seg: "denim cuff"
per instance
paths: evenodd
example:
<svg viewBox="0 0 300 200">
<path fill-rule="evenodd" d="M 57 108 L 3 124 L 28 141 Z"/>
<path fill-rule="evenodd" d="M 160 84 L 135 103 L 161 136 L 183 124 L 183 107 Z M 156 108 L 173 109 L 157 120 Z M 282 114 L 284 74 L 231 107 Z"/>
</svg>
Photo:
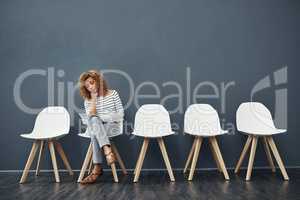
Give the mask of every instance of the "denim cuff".
<svg viewBox="0 0 300 200">
<path fill-rule="evenodd" d="M 109 123 L 104 121 L 97 115 L 92 115 L 88 117 L 88 121 L 89 120 L 95 117 L 99 119 L 102 123 L 103 124 Z"/>
</svg>

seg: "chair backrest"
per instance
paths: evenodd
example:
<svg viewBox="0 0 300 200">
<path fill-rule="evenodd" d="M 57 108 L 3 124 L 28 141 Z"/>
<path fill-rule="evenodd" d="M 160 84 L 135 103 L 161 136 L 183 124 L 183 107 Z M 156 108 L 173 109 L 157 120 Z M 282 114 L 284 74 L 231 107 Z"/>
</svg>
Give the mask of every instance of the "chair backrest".
<svg viewBox="0 0 300 200">
<path fill-rule="evenodd" d="M 133 134 L 137 133 L 139 135 L 147 137 L 158 137 L 173 133 L 171 126 L 170 117 L 168 112 L 164 107 L 163 105 L 157 104 L 145 104 L 140 107 L 136 113 L 135 118 L 134 126 L 134 130 Z"/>
<path fill-rule="evenodd" d="M 34 127 L 32 133 L 33 134 L 39 136 L 43 136 L 50 137 L 53 135 L 62 134 L 67 134 L 69 133 L 70 125 L 70 116 L 68 112 L 64 107 L 56 106 L 51 106 L 43 109 L 38 115 L 35 121 Z"/>
<path fill-rule="evenodd" d="M 222 131 L 218 114 L 217 112 L 211 105 L 207 104 L 191 104 L 187 109 L 184 116 L 184 132 L 195 135 L 207 135 L 219 133 Z"/>
<path fill-rule="evenodd" d="M 268 131 L 276 129 L 270 112 L 266 106 L 261 103 L 257 102 L 245 102 L 240 105 L 236 113 L 236 119 L 237 129 L 240 131 L 247 133 L 255 134 L 264 133 L 268 133 Z"/>
</svg>

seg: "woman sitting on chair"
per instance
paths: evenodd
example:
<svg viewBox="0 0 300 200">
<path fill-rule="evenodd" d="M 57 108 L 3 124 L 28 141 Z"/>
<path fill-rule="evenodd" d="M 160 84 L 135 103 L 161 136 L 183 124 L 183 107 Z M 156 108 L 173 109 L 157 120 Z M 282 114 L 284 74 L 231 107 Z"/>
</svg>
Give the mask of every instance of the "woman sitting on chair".
<svg viewBox="0 0 300 200">
<path fill-rule="evenodd" d="M 108 166 L 115 162 L 116 159 L 110 145 L 109 137 L 120 134 L 120 128 L 119 123 L 123 120 L 124 114 L 124 110 L 120 99 L 117 91 L 108 89 L 107 84 L 102 75 L 99 71 L 95 70 L 90 70 L 81 74 L 79 80 L 80 90 L 80 94 L 84 99 L 84 106 L 86 113 L 88 117 L 88 122 L 87 131 L 90 136 L 93 149 L 93 154 L 92 158 L 93 162 L 93 169 L 91 173 L 85 178 L 80 182 L 84 184 L 94 183 L 100 175 L 102 175 L 103 171 L 101 166 L 102 162 L 102 155 L 101 148 L 105 155 Z"/>
</svg>

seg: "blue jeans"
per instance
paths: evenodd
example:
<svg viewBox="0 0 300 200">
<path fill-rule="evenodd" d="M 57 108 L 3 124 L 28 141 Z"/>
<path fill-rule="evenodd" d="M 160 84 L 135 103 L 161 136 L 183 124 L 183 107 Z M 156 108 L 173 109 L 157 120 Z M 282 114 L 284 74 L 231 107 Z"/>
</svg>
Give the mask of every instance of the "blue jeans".
<svg viewBox="0 0 300 200">
<path fill-rule="evenodd" d="M 107 131 L 111 130 L 109 128 L 109 123 L 106 123 L 101 120 L 100 117 L 96 116 L 93 116 L 88 119 L 88 124 L 90 132 L 92 148 L 93 148 L 93 152 L 92 157 L 94 165 L 95 164 L 99 164 L 103 162 L 103 158 L 101 150 L 102 147 L 106 145 L 110 145 L 109 136 L 108 138 Z"/>
</svg>

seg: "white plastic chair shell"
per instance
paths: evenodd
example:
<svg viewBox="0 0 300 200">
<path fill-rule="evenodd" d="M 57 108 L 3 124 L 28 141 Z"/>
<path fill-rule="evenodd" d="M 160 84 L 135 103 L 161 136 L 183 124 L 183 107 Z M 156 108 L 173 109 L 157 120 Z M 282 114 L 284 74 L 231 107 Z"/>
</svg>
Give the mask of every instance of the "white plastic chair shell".
<svg viewBox="0 0 300 200">
<path fill-rule="evenodd" d="M 70 116 L 66 108 L 59 106 L 51 106 L 43 109 L 38 115 L 35 121 L 34 127 L 31 133 L 21 134 L 21 137 L 29 139 L 47 139 L 58 138 L 63 136 L 69 133 L 70 127 Z"/>
<path fill-rule="evenodd" d="M 87 113 L 78 113 L 81 119 L 82 124 L 87 125 L 87 122 L 88 118 L 86 114 Z M 79 133 L 78 136 L 85 138 L 90 138 L 89 134 L 87 133 L 87 129 L 84 133 Z"/>
<path fill-rule="evenodd" d="M 219 117 L 217 112 L 211 105 L 207 104 L 191 104 L 187 109 L 184 116 L 184 132 L 191 135 L 206 137 L 220 135 L 227 133 L 229 131 L 221 129 Z"/>
<path fill-rule="evenodd" d="M 260 135 L 270 135 L 282 133 L 287 131 L 284 129 L 277 129 L 274 124 L 271 113 L 270 112 L 266 106 L 261 103 L 257 102 L 245 102 L 240 105 L 237 111 L 236 115 L 236 119 L 237 129 L 242 132 L 247 134 Z"/>
<path fill-rule="evenodd" d="M 172 131 L 171 126 L 170 117 L 168 111 L 162 105 L 158 104 L 145 104 L 140 107 L 136 113 L 135 118 L 134 126 L 134 130 L 132 134 L 137 136 L 153 138 L 162 137 L 174 134 L 174 131 Z"/>
</svg>

